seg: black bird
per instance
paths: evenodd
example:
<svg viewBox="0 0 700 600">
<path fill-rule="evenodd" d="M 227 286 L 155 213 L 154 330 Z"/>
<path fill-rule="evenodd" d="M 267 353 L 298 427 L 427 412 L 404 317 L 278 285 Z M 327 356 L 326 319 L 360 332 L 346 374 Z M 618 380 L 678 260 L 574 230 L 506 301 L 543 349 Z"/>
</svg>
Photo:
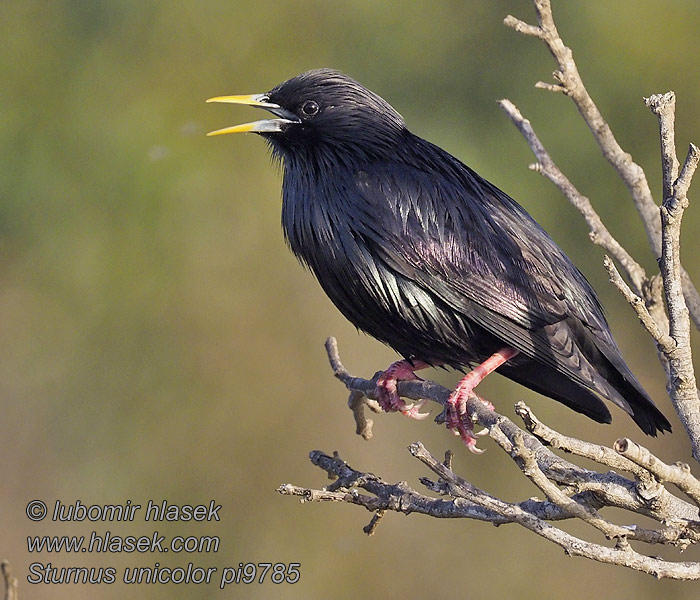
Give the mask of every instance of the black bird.
<svg viewBox="0 0 700 600">
<path fill-rule="evenodd" d="M 328 68 L 305 72 L 260 95 L 216 97 L 207 101 L 246 104 L 266 109 L 278 117 L 214 131 L 208 135 L 253 131 L 263 137 L 284 167 L 282 220 L 285 236 L 294 254 L 312 271 L 334 304 L 355 326 L 395 349 L 405 360 L 392 364 L 378 381 L 382 408 L 422 418 L 419 407 L 404 404 L 396 392 L 396 380 L 416 378 L 413 370 L 440 365 L 461 369 L 478 364 L 458 385 L 448 403 L 447 426 L 459 434 L 470 449 L 477 451 L 465 402 L 475 386 L 493 370 L 533 390 L 550 397 L 599 422 L 609 423 L 612 418 L 601 397 L 621 407 L 649 436 L 672 428 L 623 360 L 592 288 L 580 271 L 529 214 L 509 196 L 442 149 L 408 131 L 400 114 L 386 101 L 346 75 Z"/>
</svg>

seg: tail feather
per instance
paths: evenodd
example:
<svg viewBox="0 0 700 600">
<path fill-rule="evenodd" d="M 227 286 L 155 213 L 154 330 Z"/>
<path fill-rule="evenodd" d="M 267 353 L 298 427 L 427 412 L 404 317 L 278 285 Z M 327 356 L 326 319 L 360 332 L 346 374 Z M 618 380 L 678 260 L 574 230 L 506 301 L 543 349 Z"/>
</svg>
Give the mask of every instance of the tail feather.
<svg viewBox="0 0 700 600">
<path fill-rule="evenodd" d="M 615 386 L 615 390 L 624 401 L 624 405 L 616 401 L 632 418 L 635 422 L 647 435 L 656 436 L 658 432 L 672 431 L 671 424 L 656 406 L 636 378 L 627 370 L 631 379 L 616 370 L 617 377 L 607 381 Z M 609 398 L 614 401 L 614 398 Z"/>
<path fill-rule="evenodd" d="M 658 432 L 671 432 L 672 428 L 669 422 L 657 407 L 622 358 L 617 348 L 606 343 L 599 339 L 597 346 L 599 350 L 595 367 L 603 380 L 606 388 L 612 392 L 604 395 L 624 409 L 647 435 L 656 436 Z"/>
<path fill-rule="evenodd" d="M 608 399 L 627 412 L 644 433 L 651 436 L 656 436 L 658 432 L 671 431 L 671 425 L 649 397 L 635 378 L 630 382 L 608 363 L 609 368 L 603 370 L 610 380 L 604 378 L 602 372 L 590 389 L 571 379 L 566 375 L 532 360 L 521 361 L 516 365 L 505 364 L 497 370 L 503 375 L 535 391 L 558 401 L 600 423 L 610 423 L 612 419 L 611 414 L 600 396 Z"/>
<path fill-rule="evenodd" d="M 498 372 L 512 380 L 530 389 L 560 402 L 577 412 L 581 413 L 600 423 L 611 423 L 612 417 L 604 402 L 594 393 L 560 372 L 545 366 L 533 360 L 522 361 L 522 358 L 517 366 L 506 364 L 498 368 Z"/>
</svg>

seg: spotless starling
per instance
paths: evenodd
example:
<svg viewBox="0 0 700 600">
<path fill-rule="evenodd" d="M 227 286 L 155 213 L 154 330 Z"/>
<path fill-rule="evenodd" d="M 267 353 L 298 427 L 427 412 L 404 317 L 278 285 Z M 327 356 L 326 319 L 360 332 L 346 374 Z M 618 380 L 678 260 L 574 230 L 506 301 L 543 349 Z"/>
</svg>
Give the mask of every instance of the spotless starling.
<svg viewBox="0 0 700 600">
<path fill-rule="evenodd" d="M 405 359 L 392 364 L 377 381 L 381 408 L 416 418 L 426 416 L 418 406 L 408 405 L 397 395 L 397 380 L 418 378 L 413 372 L 432 365 L 462 369 L 474 367 L 459 383 L 448 401 L 446 425 L 463 439 L 469 449 L 478 452 L 465 402 L 476 385 L 494 370 L 516 382 L 560 402 L 598 422 L 610 423 L 611 415 L 601 398 L 606 398 L 627 412 L 647 435 L 672 428 L 625 363 L 609 329 L 599 301 L 587 280 L 535 220 L 513 199 L 444 150 L 409 132 L 401 115 L 382 98 L 338 70 L 320 69 L 303 73 L 260 95 L 214 97 L 207 101 L 243 104 L 265 109 L 277 117 L 213 131 L 209 135 L 251 131 L 263 137 L 284 168 L 282 218 L 283 229 L 291 250 L 313 273 L 333 303 L 356 327 L 395 349 Z"/>
</svg>

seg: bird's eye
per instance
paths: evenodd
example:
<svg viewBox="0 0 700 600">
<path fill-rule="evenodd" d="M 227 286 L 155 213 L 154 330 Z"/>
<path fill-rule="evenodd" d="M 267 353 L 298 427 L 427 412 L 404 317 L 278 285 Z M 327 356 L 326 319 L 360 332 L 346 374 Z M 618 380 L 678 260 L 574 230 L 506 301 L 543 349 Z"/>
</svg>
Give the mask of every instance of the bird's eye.
<svg viewBox="0 0 700 600">
<path fill-rule="evenodd" d="M 309 100 L 304 103 L 301 108 L 302 112 L 305 116 L 313 116 L 319 112 L 320 108 L 318 104 L 314 100 Z"/>
</svg>

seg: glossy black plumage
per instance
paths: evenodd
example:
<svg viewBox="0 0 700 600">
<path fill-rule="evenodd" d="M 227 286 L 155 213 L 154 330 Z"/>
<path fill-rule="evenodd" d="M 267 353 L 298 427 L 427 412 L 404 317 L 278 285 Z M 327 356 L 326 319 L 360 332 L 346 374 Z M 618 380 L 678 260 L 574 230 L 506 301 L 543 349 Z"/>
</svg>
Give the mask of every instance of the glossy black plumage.
<svg viewBox="0 0 700 600">
<path fill-rule="evenodd" d="M 504 346 L 516 348 L 520 353 L 498 369 L 501 374 L 600 422 L 610 422 L 611 415 L 600 397 L 607 398 L 629 413 L 643 431 L 651 435 L 671 428 L 622 359 L 597 298 L 586 279 L 545 232 L 514 200 L 442 149 L 410 133 L 400 115 L 382 99 L 342 73 L 325 69 L 307 72 L 272 89 L 263 100 L 279 108 L 271 111 L 284 119 L 269 131 L 252 129 L 264 136 L 284 166 L 282 224 L 292 252 L 313 271 L 329 298 L 352 323 L 407 358 L 460 368 L 480 362 Z"/>
</svg>

